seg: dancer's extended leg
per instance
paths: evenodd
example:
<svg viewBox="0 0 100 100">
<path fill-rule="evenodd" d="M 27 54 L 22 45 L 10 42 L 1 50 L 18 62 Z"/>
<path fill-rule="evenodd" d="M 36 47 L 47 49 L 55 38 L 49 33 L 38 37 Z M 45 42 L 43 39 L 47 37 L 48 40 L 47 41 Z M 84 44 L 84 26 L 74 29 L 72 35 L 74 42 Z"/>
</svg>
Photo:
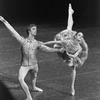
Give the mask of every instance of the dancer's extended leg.
<svg viewBox="0 0 100 100">
<path fill-rule="evenodd" d="M 72 16 L 74 12 L 74 11 L 71 6 L 71 4 L 69 4 L 68 17 L 67 26 L 67 30 L 72 30 L 73 24 L 74 23 L 73 20 L 73 16 Z"/>
</svg>

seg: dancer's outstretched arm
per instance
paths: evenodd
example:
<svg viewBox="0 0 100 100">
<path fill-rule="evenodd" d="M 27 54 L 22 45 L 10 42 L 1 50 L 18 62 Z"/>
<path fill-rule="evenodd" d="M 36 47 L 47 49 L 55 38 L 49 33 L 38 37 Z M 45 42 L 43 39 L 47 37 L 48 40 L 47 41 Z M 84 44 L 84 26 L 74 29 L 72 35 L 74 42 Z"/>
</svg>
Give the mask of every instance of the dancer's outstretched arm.
<svg viewBox="0 0 100 100">
<path fill-rule="evenodd" d="M 46 45 L 49 44 L 60 44 L 64 42 L 61 41 L 50 41 L 42 43 Z"/>
<path fill-rule="evenodd" d="M 0 21 L 4 23 L 4 24 L 10 32 L 12 35 L 13 36 L 21 43 L 24 42 L 24 38 L 20 36 L 16 30 L 5 20 L 1 15 L 0 17 Z"/>
<path fill-rule="evenodd" d="M 44 50 L 42 51 L 51 52 L 63 52 L 63 49 L 57 49 L 49 47 L 45 45 L 41 42 L 40 49 Z"/>
</svg>

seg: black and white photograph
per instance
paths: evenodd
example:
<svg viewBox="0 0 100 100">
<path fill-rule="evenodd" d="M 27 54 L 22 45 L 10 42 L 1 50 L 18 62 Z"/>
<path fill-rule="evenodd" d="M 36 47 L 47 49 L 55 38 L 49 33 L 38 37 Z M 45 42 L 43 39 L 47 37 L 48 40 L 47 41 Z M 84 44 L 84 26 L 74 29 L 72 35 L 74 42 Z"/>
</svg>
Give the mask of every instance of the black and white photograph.
<svg viewBox="0 0 100 100">
<path fill-rule="evenodd" d="M 0 100 L 100 100 L 100 0 L 0 0 Z"/>
</svg>

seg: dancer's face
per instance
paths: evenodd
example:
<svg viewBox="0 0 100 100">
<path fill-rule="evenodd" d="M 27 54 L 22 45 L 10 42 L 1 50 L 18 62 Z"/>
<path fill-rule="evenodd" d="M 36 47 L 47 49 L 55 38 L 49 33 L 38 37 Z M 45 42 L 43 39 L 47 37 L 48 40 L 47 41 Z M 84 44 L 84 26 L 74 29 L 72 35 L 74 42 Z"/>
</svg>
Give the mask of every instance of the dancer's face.
<svg viewBox="0 0 100 100">
<path fill-rule="evenodd" d="M 71 33 L 67 33 L 66 35 L 65 33 L 64 39 L 67 40 L 71 39 L 72 38 L 72 34 Z"/>
<path fill-rule="evenodd" d="M 30 33 L 35 36 L 37 32 L 37 30 L 36 26 L 33 26 L 32 28 L 31 26 Z"/>
<path fill-rule="evenodd" d="M 83 35 L 80 31 L 77 35 L 77 39 L 80 40 L 82 40 L 80 39 L 84 36 Z"/>
</svg>

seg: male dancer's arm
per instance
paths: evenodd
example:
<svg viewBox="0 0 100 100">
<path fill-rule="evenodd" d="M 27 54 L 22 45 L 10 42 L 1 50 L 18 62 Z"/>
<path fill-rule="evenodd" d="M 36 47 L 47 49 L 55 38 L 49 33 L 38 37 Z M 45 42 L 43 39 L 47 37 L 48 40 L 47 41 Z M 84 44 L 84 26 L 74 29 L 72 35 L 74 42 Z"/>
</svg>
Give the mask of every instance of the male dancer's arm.
<svg viewBox="0 0 100 100">
<path fill-rule="evenodd" d="M 42 43 L 46 45 L 49 44 L 60 44 L 64 42 L 61 41 L 50 41 Z"/>
<path fill-rule="evenodd" d="M 24 38 L 20 36 L 16 30 L 5 20 L 1 15 L 0 17 L 0 21 L 4 23 L 4 24 L 10 32 L 12 35 L 13 36 L 21 43 L 24 42 Z"/>
<path fill-rule="evenodd" d="M 42 51 L 51 52 L 63 52 L 63 51 L 62 47 L 61 49 L 57 49 L 49 47 L 45 45 L 43 45 L 45 44 L 41 42 L 40 47 L 39 45 L 40 49 L 44 50 Z"/>
<path fill-rule="evenodd" d="M 55 37 L 53 41 L 44 42 L 45 46 L 47 44 L 59 44 L 63 43 L 63 39 L 61 38 L 63 38 L 59 32 Z"/>
</svg>

